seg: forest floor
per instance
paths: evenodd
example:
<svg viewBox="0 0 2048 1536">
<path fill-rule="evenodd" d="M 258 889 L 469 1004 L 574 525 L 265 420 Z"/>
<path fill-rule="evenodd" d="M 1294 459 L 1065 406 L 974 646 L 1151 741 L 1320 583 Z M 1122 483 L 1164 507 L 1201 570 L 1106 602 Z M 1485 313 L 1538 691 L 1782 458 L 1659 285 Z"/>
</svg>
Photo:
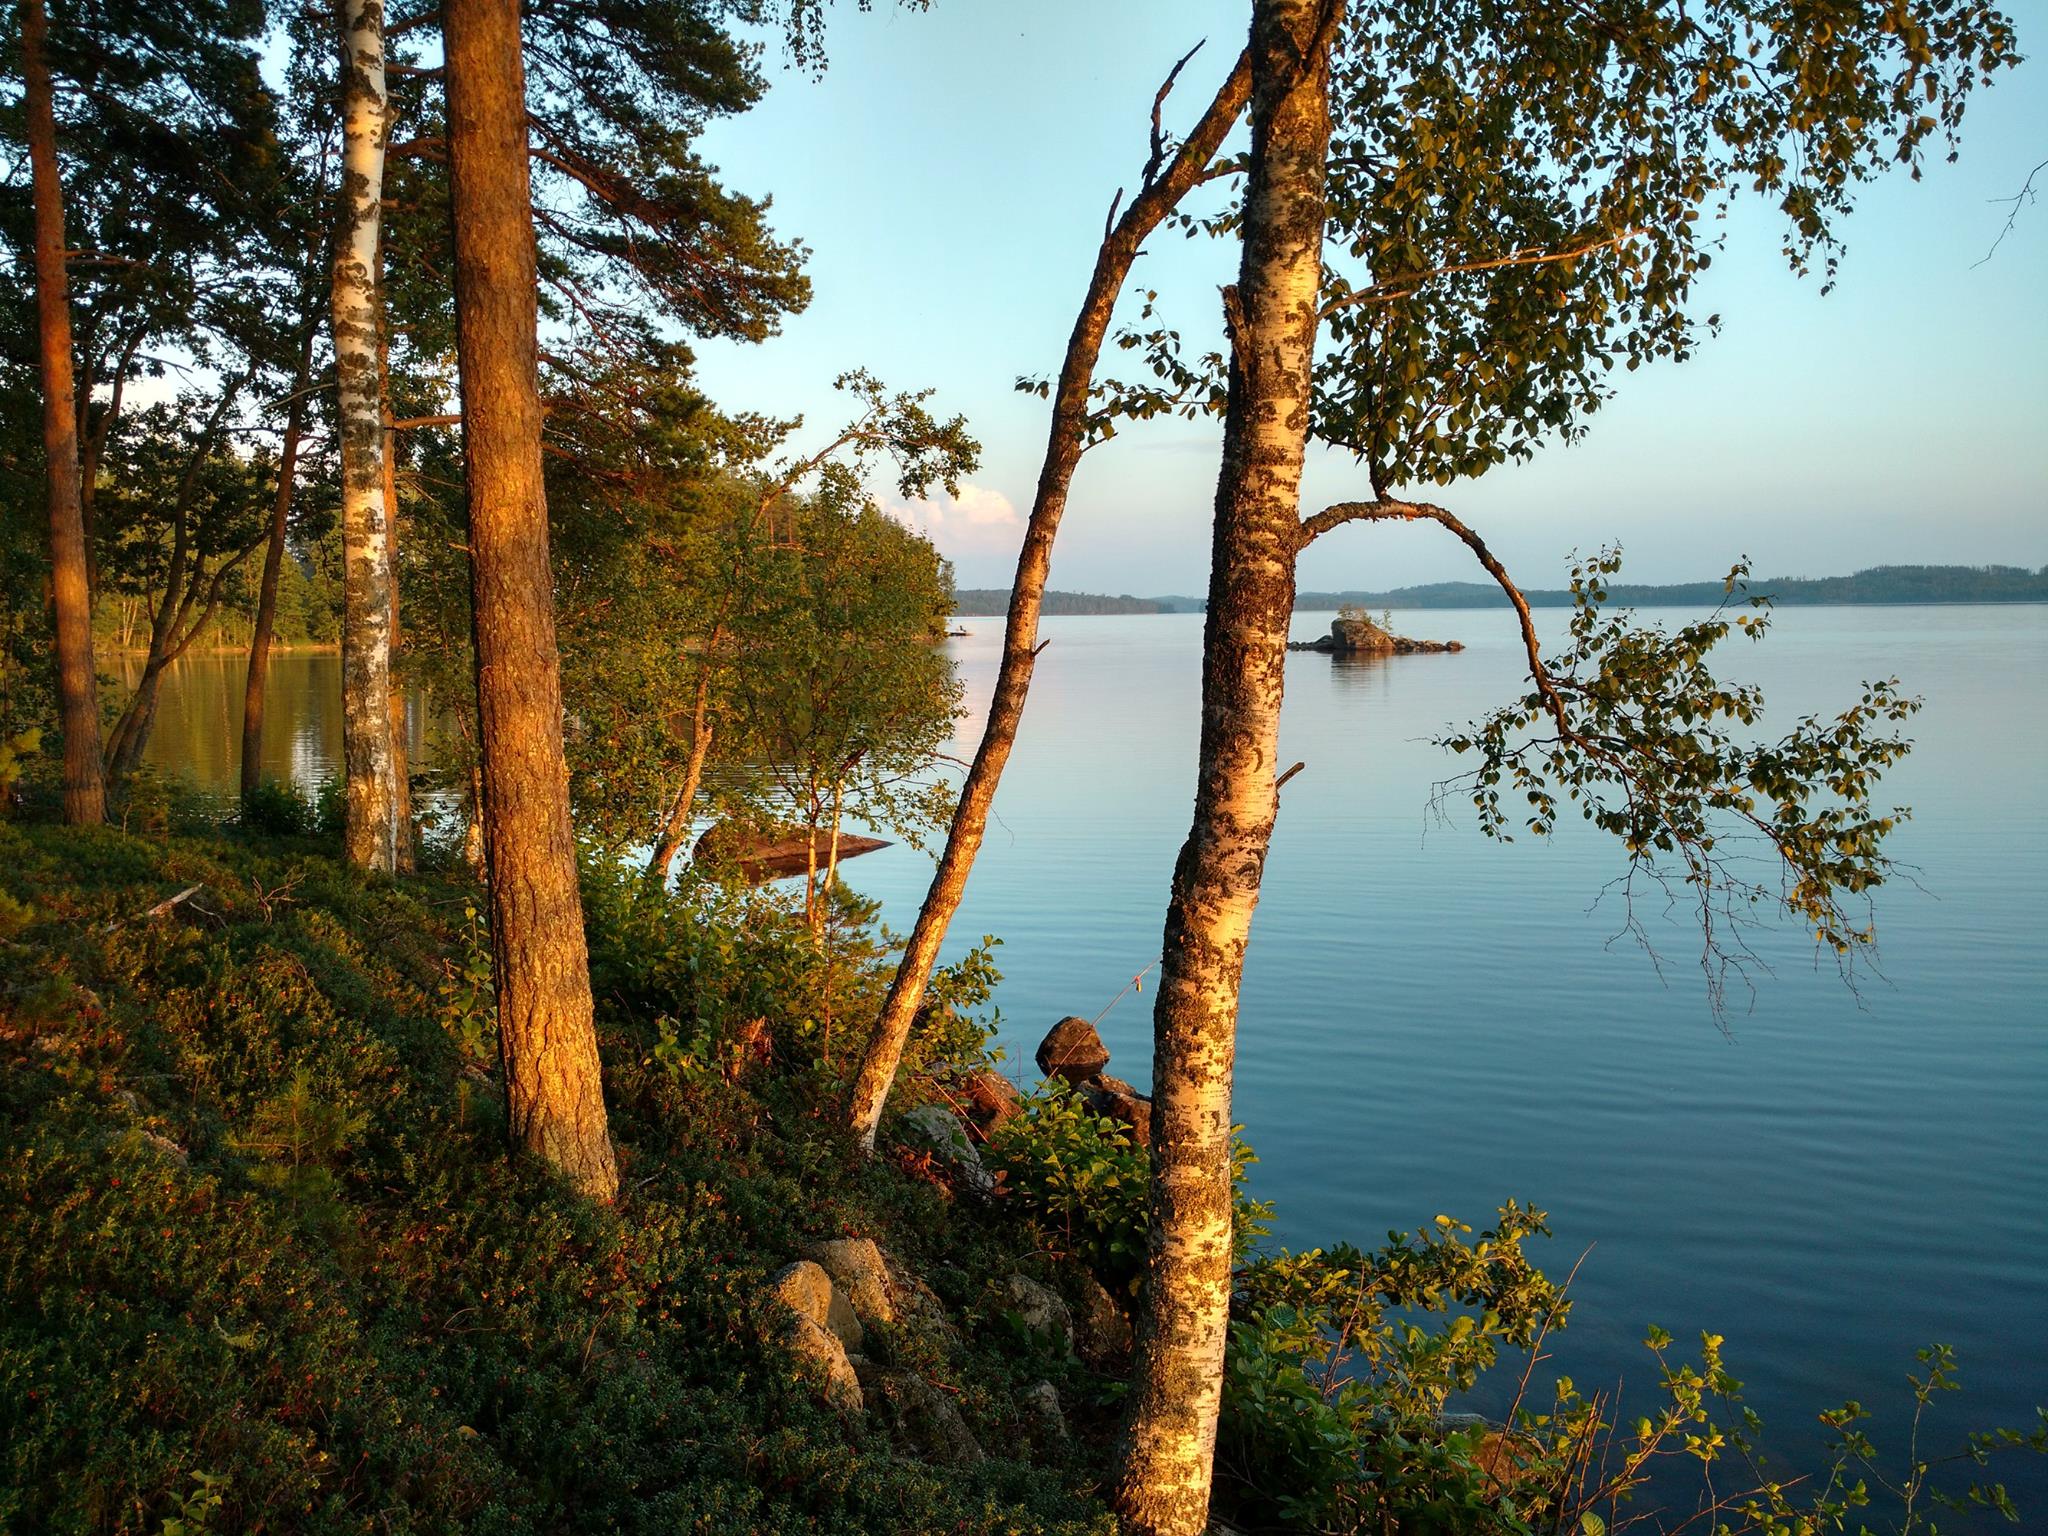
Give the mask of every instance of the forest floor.
<svg viewBox="0 0 2048 1536">
<path fill-rule="evenodd" d="M 0 1532 L 210 1532 L 1083 1532 L 1113 1528 L 1092 1492 L 1103 1473 L 1115 1388 L 1059 1339 L 1019 1320 L 1014 1276 L 1073 1294 L 1077 1277 L 1020 1222 L 961 1198 L 914 1152 L 857 1159 L 831 1127 L 838 1078 L 793 1035 L 781 1066 L 739 1082 L 701 1045 L 715 1018 L 758 1010 L 781 1032 L 818 999 L 789 1000 L 792 946 L 707 912 L 641 916 L 594 900 L 590 928 L 606 1086 L 623 1178 L 616 1205 L 589 1205 L 505 1150 L 478 893 L 454 873 L 365 881 L 312 840 L 160 827 L 142 833 L 0 823 L 0 1499 Z M 767 1280 L 819 1239 L 871 1237 L 937 1307 L 927 1324 L 869 1325 L 865 1353 L 897 1382 L 945 1395 L 973 1442 L 935 1447 L 912 1413 L 836 1409 L 776 1337 Z"/>
</svg>

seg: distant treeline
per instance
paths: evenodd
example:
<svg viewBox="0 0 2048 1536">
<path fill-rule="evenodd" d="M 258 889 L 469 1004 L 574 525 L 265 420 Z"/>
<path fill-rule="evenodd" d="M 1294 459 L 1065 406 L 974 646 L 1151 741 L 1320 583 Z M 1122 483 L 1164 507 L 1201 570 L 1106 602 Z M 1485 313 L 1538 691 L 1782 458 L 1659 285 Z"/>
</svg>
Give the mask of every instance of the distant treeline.
<svg viewBox="0 0 2048 1536">
<path fill-rule="evenodd" d="M 1047 590 L 1044 595 L 1042 612 L 1048 615 L 1090 615 L 1152 613 L 1167 611 L 1161 600 L 1135 597 L 1127 595 L 1112 596 Z M 962 589 L 955 592 L 955 615 L 961 617 L 1004 616 L 1008 611 L 1010 589 Z"/>
<path fill-rule="evenodd" d="M 2048 602 L 2048 567 L 1896 565 L 1875 567 L 1846 576 L 1818 578 L 1777 577 L 1751 580 L 1750 590 L 1786 605 Z M 1506 595 L 1494 584 L 1459 581 L 1427 584 L 1376 591 L 1302 591 L 1296 597 L 1296 610 L 1332 612 L 1343 606 L 1414 609 L 1506 606 Z M 1047 591 L 1043 610 L 1048 616 L 1201 611 L 1202 599 L 1180 596 L 1145 598 Z M 1659 585 L 1624 583 L 1610 587 L 1610 602 L 1628 606 L 1715 604 L 1725 595 L 1721 581 Z M 956 593 L 956 613 L 961 616 L 1000 616 L 1007 612 L 1009 589 L 967 589 Z M 1565 589 L 1524 589 L 1532 607 L 1569 607 L 1572 595 Z"/>
<path fill-rule="evenodd" d="M 2048 601 L 2048 566 L 2036 571 L 2005 565 L 1977 566 L 1896 565 L 1875 567 L 1846 576 L 1815 578 L 1777 577 L 1750 580 L 1750 590 L 1779 604 L 1886 604 Z M 1456 608 L 1506 606 L 1507 598 L 1500 588 L 1491 583 L 1443 582 L 1382 591 L 1300 592 L 1295 602 L 1297 610 L 1334 610 L 1345 604 L 1399 608 Z M 1609 602 L 1620 605 L 1712 605 L 1725 595 L 1722 581 L 1660 585 L 1619 583 L 1609 587 Z M 1562 589 L 1524 589 L 1531 606 L 1570 606 L 1572 593 Z"/>
</svg>

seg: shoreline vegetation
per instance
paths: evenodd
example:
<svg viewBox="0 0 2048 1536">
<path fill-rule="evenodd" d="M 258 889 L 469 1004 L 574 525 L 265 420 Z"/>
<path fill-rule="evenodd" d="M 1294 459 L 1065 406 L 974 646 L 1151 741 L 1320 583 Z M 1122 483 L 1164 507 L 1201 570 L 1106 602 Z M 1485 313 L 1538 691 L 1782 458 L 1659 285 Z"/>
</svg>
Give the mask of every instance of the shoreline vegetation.
<svg viewBox="0 0 2048 1536">
<path fill-rule="evenodd" d="M 1872 567 L 1843 577 L 1777 577 L 1750 581 L 1749 591 L 1770 597 L 1777 606 L 1814 606 L 2048 602 L 2048 567 L 1904 565 Z M 1296 612 L 1335 612 L 1349 606 L 1406 609 L 1502 608 L 1510 605 L 1498 585 L 1454 580 L 1382 590 L 1299 591 L 1293 607 Z M 1201 612 L 1203 599 L 1177 595 L 1150 597 L 1047 591 L 1043 610 L 1047 616 Z M 1728 592 L 1722 580 L 1670 584 L 1616 583 L 1609 590 L 1614 606 L 1718 604 Z M 1008 589 L 959 589 L 955 617 L 999 617 L 1007 611 Z M 1567 589 L 1525 588 L 1522 593 L 1532 607 L 1571 607 L 1574 595 Z"/>
</svg>

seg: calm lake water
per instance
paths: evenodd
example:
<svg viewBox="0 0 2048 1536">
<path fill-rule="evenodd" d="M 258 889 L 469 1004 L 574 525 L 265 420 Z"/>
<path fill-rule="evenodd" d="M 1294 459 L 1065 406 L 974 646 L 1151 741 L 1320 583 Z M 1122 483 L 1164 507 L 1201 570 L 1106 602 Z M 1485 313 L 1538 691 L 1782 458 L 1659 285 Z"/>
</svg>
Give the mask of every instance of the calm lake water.
<svg viewBox="0 0 2048 1536">
<path fill-rule="evenodd" d="M 1430 788 L 1457 767 L 1430 739 L 1518 691 L 1517 636 L 1504 610 L 1396 615 L 1401 633 L 1465 641 L 1464 653 L 1349 664 L 1311 653 L 1290 657 L 1282 761 L 1308 764 L 1287 787 L 1245 979 L 1236 1112 L 1260 1158 L 1254 1187 L 1279 1204 L 1279 1241 L 1371 1243 L 1444 1212 L 1481 1227 L 1506 1196 L 1547 1209 L 1556 1235 L 1540 1258 L 1558 1276 L 1584 1256 L 1554 1362 L 1587 1389 L 1655 1379 L 1641 1336 L 1653 1322 L 1688 1344 L 1702 1328 L 1726 1335 L 1728 1363 L 1794 1460 L 1813 1445 L 1813 1412 L 1854 1396 L 1872 1410 L 1881 1445 L 1904 1439 L 1913 1349 L 1938 1340 L 1957 1348 L 1965 1390 L 1938 1405 L 1936 1445 L 1958 1426 L 2027 1425 L 2048 1394 L 2048 980 L 2039 926 L 2048 889 L 2048 607 L 1787 608 L 1761 646 L 1731 650 L 1724 673 L 1764 683 L 1776 718 L 1848 703 L 1862 678 L 1898 674 L 1928 701 L 1891 790 L 1915 812 L 1894 843 L 1919 880 L 1883 892 L 1878 909 L 1882 970 L 1852 995 L 1795 931 L 1772 931 L 1756 942 L 1776 970 L 1714 1020 L 1686 914 L 1646 910 L 1662 975 L 1597 898 L 1621 865 L 1615 845 L 1574 825 L 1551 843 L 1488 843 L 1464 817 L 1432 822 Z M 1003 1038 L 1020 1077 L 1045 1027 L 1064 1013 L 1098 1014 L 1158 954 L 1168 874 L 1188 824 L 1197 723 L 1199 615 L 1052 619 L 1020 741 L 956 933 L 1001 935 Z M 151 756 L 229 782 L 241 663 L 193 658 L 166 699 Z M 339 742 L 334 658 L 283 658 L 277 688 L 290 770 L 308 783 L 331 771 Z M 845 875 L 906 929 L 924 890 L 928 861 L 898 846 L 847 865 Z M 980 618 L 953 645 L 968 692 L 961 750 L 970 750 L 1000 650 L 1000 621 Z M 1150 980 L 1101 1021 L 1120 1076 L 1148 1077 Z M 2003 1466 L 2033 1529 L 2048 1529 L 2048 1467 L 2032 1457 Z M 1321 633 L 1329 616 L 1302 614 L 1297 637 Z"/>
</svg>

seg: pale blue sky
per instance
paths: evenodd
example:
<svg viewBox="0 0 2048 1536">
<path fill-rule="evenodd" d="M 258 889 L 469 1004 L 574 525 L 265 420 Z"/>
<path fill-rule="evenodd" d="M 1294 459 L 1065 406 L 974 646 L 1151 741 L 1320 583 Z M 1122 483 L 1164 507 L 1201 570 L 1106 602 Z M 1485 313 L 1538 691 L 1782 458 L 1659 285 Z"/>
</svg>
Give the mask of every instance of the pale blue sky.
<svg viewBox="0 0 2048 1536">
<path fill-rule="evenodd" d="M 2048 196 L 2026 213 L 1990 263 L 1976 268 L 2006 217 L 1997 206 L 2048 153 L 2048 59 L 2024 65 L 1971 103 L 1960 164 L 1933 164 L 1918 185 L 1902 174 L 1870 187 L 1847 229 L 1850 251 L 1833 294 L 1785 271 L 1774 222 L 1758 209 L 1737 220 L 1703 297 L 1725 328 L 1693 361 L 1629 375 L 1584 442 L 1443 493 L 1530 585 L 1556 585 L 1567 550 L 1619 539 L 1637 580 L 1713 577 L 1746 552 L 1764 574 L 1826 574 L 1887 562 L 2048 564 Z M 1236 54 L 1245 25 L 1243 0 L 936 0 L 929 13 L 904 13 L 881 0 L 871 15 L 842 3 L 832 21 L 830 72 L 817 83 L 776 66 L 762 107 L 716 130 L 705 148 L 735 188 L 774 195 L 776 228 L 812 244 L 813 306 L 764 347 L 703 343 L 702 379 L 721 405 L 835 421 L 831 376 L 864 365 L 898 388 L 935 386 L 940 407 L 966 413 L 986 449 L 963 506 L 917 510 L 966 586 L 1005 585 L 1044 443 L 1045 403 L 1012 392 L 1013 377 L 1056 366 L 1113 191 L 1137 180 L 1150 96 L 1174 57 L 1206 37 L 1173 102 L 1185 127 Z M 1175 422 L 1133 428 L 1082 462 L 1052 575 L 1060 588 L 1148 593 L 1204 591 L 1216 429 Z M 1321 541 L 1303 562 L 1304 586 L 1373 588 L 1476 575 L 1467 555 L 1434 528 L 1348 529 Z M 1211 344 L 1216 291 L 1235 261 L 1226 244 L 1156 239 L 1137 280 L 1173 296 L 1175 317 Z M 1346 457 L 1312 464 L 1308 498 L 1334 500 L 1365 490 Z M 2048 0 L 2012 4 L 2024 52 L 2048 49 Z"/>
</svg>

